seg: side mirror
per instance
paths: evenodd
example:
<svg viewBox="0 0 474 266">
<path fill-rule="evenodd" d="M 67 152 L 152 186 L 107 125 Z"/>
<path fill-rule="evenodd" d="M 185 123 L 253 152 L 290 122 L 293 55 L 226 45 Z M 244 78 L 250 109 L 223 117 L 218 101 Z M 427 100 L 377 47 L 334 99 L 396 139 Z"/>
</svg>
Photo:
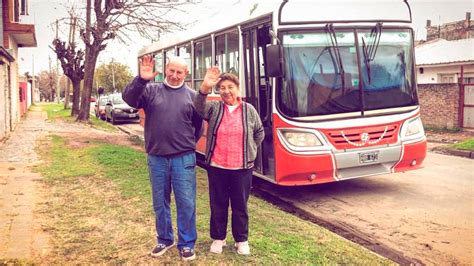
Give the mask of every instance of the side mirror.
<svg viewBox="0 0 474 266">
<path fill-rule="evenodd" d="M 266 47 L 265 63 L 266 61 L 266 74 L 270 77 L 282 77 L 283 75 L 283 49 L 281 45 L 270 45 Z"/>
</svg>

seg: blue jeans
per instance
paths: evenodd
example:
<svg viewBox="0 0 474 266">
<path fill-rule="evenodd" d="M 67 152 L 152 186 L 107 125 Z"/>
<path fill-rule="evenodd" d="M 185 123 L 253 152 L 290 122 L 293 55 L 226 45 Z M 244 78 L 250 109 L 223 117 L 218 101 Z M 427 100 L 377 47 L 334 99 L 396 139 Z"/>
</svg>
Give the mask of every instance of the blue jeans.
<svg viewBox="0 0 474 266">
<path fill-rule="evenodd" d="M 153 206 L 156 218 L 155 223 L 157 234 L 157 242 L 167 245 L 173 244 L 174 240 L 170 207 L 170 199 L 171 191 L 174 191 L 177 213 L 178 243 L 178 249 L 180 250 L 185 247 L 193 248 L 197 238 L 196 221 L 196 174 L 195 169 L 196 161 L 195 152 L 173 157 L 167 157 L 152 155 L 148 155 L 148 164 L 152 193 Z"/>
</svg>

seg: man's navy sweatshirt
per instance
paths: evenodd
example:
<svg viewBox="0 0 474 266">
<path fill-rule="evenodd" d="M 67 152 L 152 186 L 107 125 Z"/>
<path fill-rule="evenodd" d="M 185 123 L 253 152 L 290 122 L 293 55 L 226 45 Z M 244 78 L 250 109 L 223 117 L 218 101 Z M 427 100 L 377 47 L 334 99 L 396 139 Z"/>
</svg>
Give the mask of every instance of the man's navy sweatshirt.
<svg viewBox="0 0 474 266">
<path fill-rule="evenodd" d="M 122 98 L 131 106 L 135 108 L 143 108 L 145 115 L 144 138 L 145 136 L 145 147 L 147 154 L 171 157 L 180 155 L 195 151 L 195 144 L 200 136 L 202 124 L 202 118 L 197 114 L 193 105 L 193 101 L 197 94 L 194 90 L 184 85 L 177 89 L 170 88 L 162 83 L 155 83 L 136 77 L 125 89 L 122 94 Z"/>
</svg>

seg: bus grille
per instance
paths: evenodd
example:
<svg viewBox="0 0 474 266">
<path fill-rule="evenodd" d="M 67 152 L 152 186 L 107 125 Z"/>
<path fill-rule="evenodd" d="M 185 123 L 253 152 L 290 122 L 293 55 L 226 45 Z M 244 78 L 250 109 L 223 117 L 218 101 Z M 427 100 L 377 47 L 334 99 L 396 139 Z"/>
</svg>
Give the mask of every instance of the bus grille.
<svg viewBox="0 0 474 266">
<path fill-rule="evenodd" d="M 350 149 L 368 147 L 379 145 L 395 143 L 397 139 L 399 127 L 397 124 L 392 124 L 390 125 L 376 126 L 370 127 L 347 129 L 334 130 L 330 130 L 326 132 L 326 136 L 328 136 L 329 141 L 333 144 L 336 149 Z"/>
</svg>

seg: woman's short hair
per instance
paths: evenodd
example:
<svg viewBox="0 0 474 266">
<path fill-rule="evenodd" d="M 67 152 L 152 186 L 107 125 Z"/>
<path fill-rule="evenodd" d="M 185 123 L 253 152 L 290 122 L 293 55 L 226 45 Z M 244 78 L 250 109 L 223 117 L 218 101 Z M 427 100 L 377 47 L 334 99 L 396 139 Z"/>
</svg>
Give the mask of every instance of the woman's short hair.
<svg viewBox="0 0 474 266">
<path fill-rule="evenodd" d="M 219 88 L 222 82 L 226 80 L 230 81 L 237 85 L 238 88 L 239 86 L 239 80 L 237 76 L 233 74 L 229 73 L 223 73 L 219 76 L 220 80 L 216 85 L 216 88 Z"/>
</svg>

